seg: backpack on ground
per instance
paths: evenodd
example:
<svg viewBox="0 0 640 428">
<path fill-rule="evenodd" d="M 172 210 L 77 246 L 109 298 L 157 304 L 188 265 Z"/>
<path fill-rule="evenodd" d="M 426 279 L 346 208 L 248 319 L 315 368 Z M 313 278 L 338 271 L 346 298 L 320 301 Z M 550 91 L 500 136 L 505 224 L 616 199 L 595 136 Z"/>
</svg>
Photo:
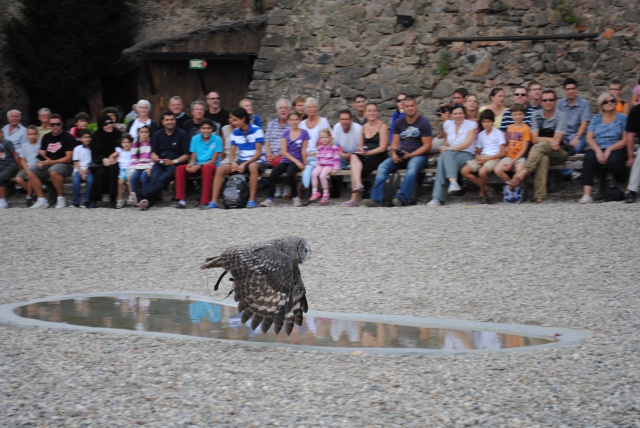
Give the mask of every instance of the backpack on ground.
<svg viewBox="0 0 640 428">
<path fill-rule="evenodd" d="M 233 174 L 227 180 L 223 192 L 223 204 L 226 209 L 235 208 L 244 208 L 248 202 L 249 192 L 249 186 L 247 181 L 247 177 L 243 174 Z"/>
</svg>

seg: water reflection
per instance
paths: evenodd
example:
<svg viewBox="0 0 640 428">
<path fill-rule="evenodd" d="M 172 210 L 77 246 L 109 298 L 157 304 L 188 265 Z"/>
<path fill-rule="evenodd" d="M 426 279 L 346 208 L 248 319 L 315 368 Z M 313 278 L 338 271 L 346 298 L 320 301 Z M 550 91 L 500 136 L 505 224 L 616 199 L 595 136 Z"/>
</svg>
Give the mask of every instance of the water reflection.
<svg viewBox="0 0 640 428">
<path fill-rule="evenodd" d="M 331 347 L 432 349 L 451 350 L 468 350 L 479 349 L 492 350 L 546 344 L 551 340 L 485 331 L 458 330 L 439 328 L 416 327 L 379 322 L 357 321 L 335 318 L 306 316 L 303 325 L 295 328 L 290 336 L 273 334 L 273 328 L 266 334 L 251 330 L 249 326 L 240 323 L 241 316 L 234 307 L 199 300 L 118 296 L 100 296 L 34 303 L 19 307 L 15 310 L 18 315 L 27 318 L 84 326 L 168 333 L 222 339 L 269 342 Z"/>
</svg>

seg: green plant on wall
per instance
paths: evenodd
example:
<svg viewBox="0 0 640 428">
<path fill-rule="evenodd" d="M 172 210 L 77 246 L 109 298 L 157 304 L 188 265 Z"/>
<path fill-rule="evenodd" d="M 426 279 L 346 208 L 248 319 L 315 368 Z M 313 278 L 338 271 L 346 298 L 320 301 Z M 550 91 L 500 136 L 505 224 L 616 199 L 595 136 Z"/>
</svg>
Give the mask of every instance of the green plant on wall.
<svg viewBox="0 0 640 428">
<path fill-rule="evenodd" d="M 450 72 L 451 68 L 450 56 L 448 50 L 444 49 L 440 51 L 440 56 L 437 65 L 437 73 L 441 78 L 446 76 Z"/>
<path fill-rule="evenodd" d="M 554 5 L 553 9 L 555 14 L 557 18 L 568 24 L 573 25 L 577 27 L 584 24 L 584 18 L 576 14 L 574 5 L 572 0 L 554 0 Z"/>
</svg>

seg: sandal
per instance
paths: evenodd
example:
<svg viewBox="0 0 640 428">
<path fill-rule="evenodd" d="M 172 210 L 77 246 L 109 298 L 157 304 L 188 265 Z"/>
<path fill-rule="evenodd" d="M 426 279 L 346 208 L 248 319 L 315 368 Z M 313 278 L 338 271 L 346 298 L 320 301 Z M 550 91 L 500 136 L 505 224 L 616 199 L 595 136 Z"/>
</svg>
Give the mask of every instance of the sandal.
<svg viewBox="0 0 640 428">
<path fill-rule="evenodd" d="M 358 203 L 352 200 L 351 200 L 344 202 L 340 205 L 343 207 L 358 207 L 359 205 Z"/>
<path fill-rule="evenodd" d="M 536 198 L 535 201 L 536 204 L 539 204 L 544 202 L 544 199 L 540 198 Z"/>
<path fill-rule="evenodd" d="M 364 187 L 361 183 L 361 185 L 357 186 L 356 187 L 352 189 L 352 193 L 363 193 L 364 191 Z"/>
</svg>

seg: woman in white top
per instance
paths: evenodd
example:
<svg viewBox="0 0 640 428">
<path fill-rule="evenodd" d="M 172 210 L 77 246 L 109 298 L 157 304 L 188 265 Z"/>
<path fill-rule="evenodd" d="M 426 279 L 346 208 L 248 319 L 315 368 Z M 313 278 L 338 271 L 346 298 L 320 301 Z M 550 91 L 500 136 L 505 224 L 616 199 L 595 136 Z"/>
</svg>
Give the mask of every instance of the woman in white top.
<svg viewBox="0 0 640 428">
<path fill-rule="evenodd" d="M 318 115 L 318 101 L 310 96 L 305 102 L 305 113 L 308 118 L 300 123 L 299 128 L 306 130 L 309 136 L 306 153 L 307 163 L 303 172 L 302 181 L 304 187 L 309 188 L 311 184 L 311 176 L 316 162 L 317 142 L 319 138 L 320 130 L 331 127 L 327 119 Z"/>
<path fill-rule="evenodd" d="M 135 142 L 138 138 L 138 130 L 142 127 L 146 125 L 151 131 L 151 138 L 157 129 L 156 123 L 149 117 L 151 106 L 149 101 L 142 99 L 136 104 L 136 109 L 138 113 L 138 117 L 129 123 L 127 131 L 133 138 Z"/>
<path fill-rule="evenodd" d="M 465 165 L 467 161 L 474 159 L 475 153 L 475 142 L 478 124 L 476 122 L 466 119 L 466 110 L 464 106 L 460 104 L 455 104 L 451 106 L 450 120 L 445 121 L 443 126 L 444 138 L 444 142 L 440 150 L 441 154 L 438 160 L 438 165 L 433 189 L 432 200 L 428 205 L 433 206 L 438 206 L 442 205 L 446 198 L 447 194 L 457 194 L 461 189 L 457 181 L 459 170 Z M 444 189 L 448 184 L 448 190 Z"/>
</svg>

